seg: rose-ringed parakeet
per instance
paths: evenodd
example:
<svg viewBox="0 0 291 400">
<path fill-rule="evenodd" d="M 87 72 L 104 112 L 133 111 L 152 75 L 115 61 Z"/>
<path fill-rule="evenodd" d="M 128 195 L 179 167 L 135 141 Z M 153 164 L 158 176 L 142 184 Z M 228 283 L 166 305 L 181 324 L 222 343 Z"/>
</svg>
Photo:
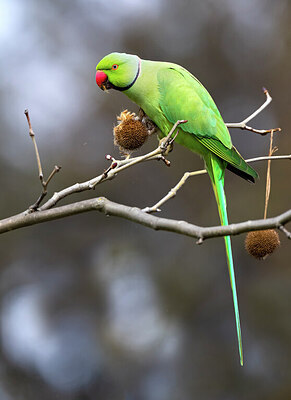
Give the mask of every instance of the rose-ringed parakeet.
<svg viewBox="0 0 291 400">
<path fill-rule="evenodd" d="M 201 83 L 192 74 L 182 67 L 173 63 L 142 60 L 138 56 L 115 52 L 104 57 L 98 64 L 96 68 L 96 82 L 101 89 L 115 89 L 123 92 L 144 111 L 147 116 L 156 124 L 162 135 L 166 136 L 177 120 L 185 120 L 189 121 L 178 127 L 180 131 L 176 141 L 199 155 L 204 159 L 205 165 L 211 180 L 218 207 L 221 224 L 226 225 L 228 224 L 224 186 L 224 177 L 226 168 L 252 183 L 258 175 L 244 160 L 232 144 L 229 132 L 211 96 Z M 240 361 L 243 366 L 243 358 L 241 330 L 233 261 L 230 236 L 224 238 L 234 306 Z"/>
</svg>

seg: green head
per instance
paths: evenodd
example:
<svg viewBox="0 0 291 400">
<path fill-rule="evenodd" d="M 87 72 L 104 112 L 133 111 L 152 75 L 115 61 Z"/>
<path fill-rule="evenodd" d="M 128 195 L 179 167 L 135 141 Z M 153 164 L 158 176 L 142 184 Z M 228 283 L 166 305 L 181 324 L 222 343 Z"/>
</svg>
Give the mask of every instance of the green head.
<svg viewBox="0 0 291 400">
<path fill-rule="evenodd" d="M 103 90 L 113 88 L 117 90 L 122 91 L 129 89 L 134 83 L 138 77 L 140 72 L 140 67 L 141 61 L 138 56 L 134 55 L 130 55 L 125 53 L 120 53 L 114 52 L 104 57 L 98 64 L 96 68 L 96 82 L 99 87 Z"/>
</svg>

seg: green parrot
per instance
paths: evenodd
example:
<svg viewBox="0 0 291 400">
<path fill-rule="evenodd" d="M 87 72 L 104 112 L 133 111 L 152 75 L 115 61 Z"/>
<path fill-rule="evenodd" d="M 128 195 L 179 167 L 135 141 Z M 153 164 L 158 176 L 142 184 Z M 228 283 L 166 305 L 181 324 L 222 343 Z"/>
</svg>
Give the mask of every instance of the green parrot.
<svg viewBox="0 0 291 400">
<path fill-rule="evenodd" d="M 102 90 L 113 89 L 123 92 L 144 111 L 147 116 L 157 125 L 162 136 L 166 136 L 177 120 L 186 120 L 188 121 L 179 127 L 179 134 L 175 141 L 185 146 L 192 151 L 199 154 L 203 159 L 212 184 L 222 225 L 228 225 L 228 221 L 224 188 L 224 177 L 226 168 L 245 179 L 252 182 L 258 177 L 256 171 L 247 164 L 232 144 L 230 134 L 211 96 L 199 80 L 184 68 L 174 63 L 150 61 L 141 59 L 136 55 L 114 52 L 104 57 L 98 64 L 96 68 L 96 82 Z M 240 362 L 243 366 L 242 339 L 233 260 L 230 236 L 224 237 L 234 307 Z"/>
</svg>

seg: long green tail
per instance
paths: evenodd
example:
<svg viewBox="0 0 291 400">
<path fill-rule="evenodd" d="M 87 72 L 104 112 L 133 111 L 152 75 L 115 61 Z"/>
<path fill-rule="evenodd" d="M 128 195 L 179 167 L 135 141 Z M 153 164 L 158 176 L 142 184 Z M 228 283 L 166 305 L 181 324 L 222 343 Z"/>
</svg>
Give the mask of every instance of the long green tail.
<svg viewBox="0 0 291 400">
<path fill-rule="evenodd" d="M 227 209 L 226 205 L 226 201 L 224 189 L 224 182 L 225 162 L 223 161 L 213 154 L 210 154 L 209 158 L 206 162 L 206 166 L 211 179 L 217 203 L 221 222 L 222 225 L 228 225 Z M 241 366 L 243 366 L 243 358 L 242 339 L 240 321 L 238 301 L 237 297 L 235 277 L 233 259 L 232 254 L 231 241 L 229 236 L 224 236 L 226 252 L 231 287 L 232 291 L 234 308 L 236 324 L 238 344 L 239 351 L 240 361 Z"/>
</svg>

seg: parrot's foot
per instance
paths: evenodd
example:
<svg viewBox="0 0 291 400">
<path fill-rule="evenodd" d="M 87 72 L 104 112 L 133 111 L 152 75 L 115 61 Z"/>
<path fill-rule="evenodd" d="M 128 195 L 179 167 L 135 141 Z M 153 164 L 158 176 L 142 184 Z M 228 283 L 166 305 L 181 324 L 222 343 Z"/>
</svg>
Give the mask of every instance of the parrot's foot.
<svg viewBox="0 0 291 400">
<path fill-rule="evenodd" d="M 170 139 L 170 140 L 166 138 L 163 138 L 159 141 L 159 145 L 163 152 L 163 155 L 167 155 L 166 156 L 173 150 L 174 146 L 174 138 Z"/>
<path fill-rule="evenodd" d="M 145 125 L 149 135 L 151 135 L 158 132 L 158 129 L 156 124 L 146 115 L 144 111 L 140 108 L 138 113 L 138 117 L 141 122 Z"/>
<path fill-rule="evenodd" d="M 163 155 L 166 155 L 173 150 L 173 144 L 179 133 L 179 130 L 176 128 L 181 124 L 183 124 L 189 122 L 186 120 L 178 120 L 173 126 L 172 128 L 166 137 L 161 139 L 159 143 L 159 146 L 161 150 Z M 173 133 L 175 135 L 172 137 Z"/>
</svg>

